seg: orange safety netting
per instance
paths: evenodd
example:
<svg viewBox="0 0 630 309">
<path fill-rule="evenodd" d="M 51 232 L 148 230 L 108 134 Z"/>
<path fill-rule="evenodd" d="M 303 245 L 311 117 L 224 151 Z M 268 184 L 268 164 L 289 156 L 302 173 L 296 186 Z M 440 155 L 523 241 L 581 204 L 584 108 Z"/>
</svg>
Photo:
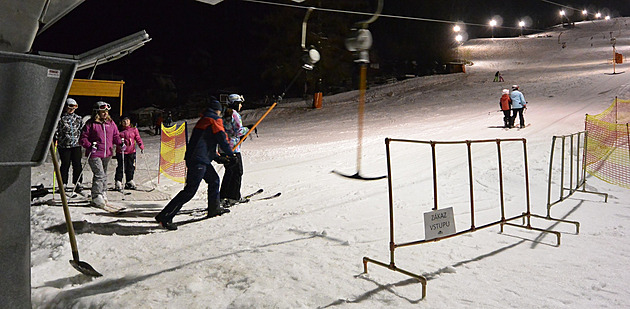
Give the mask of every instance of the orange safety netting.
<svg viewBox="0 0 630 309">
<path fill-rule="evenodd" d="M 186 123 L 183 123 L 179 128 L 175 125 L 167 128 L 161 125 L 161 137 L 160 160 L 160 174 L 164 174 L 164 176 L 176 182 L 185 183 L 186 169 L 184 158 L 186 150 L 186 143 L 187 139 L 186 134 Z"/>
<path fill-rule="evenodd" d="M 630 122 L 630 100 L 620 100 L 616 98 L 613 104 L 605 111 L 597 115 L 586 115 L 585 128 L 587 132 L 587 146 L 585 160 L 586 172 L 606 182 L 630 189 L 630 128 L 628 123 Z"/>
</svg>

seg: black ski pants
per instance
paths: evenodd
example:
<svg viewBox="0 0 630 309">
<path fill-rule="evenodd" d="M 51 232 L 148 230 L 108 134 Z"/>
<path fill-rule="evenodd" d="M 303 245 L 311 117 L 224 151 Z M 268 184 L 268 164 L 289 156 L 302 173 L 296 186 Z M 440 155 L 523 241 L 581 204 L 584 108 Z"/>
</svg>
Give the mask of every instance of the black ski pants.
<svg viewBox="0 0 630 309">
<path fill-rule="evenodd" d="M 82 151 L 80 146 L 69 148 L 58 148 L 58 151 L 61 163 L 60 170 L 63 183 L 66 185 L 68 184 L 68 179 L 70 166 L 72 166 L 73 172 L 73 184 L 82 182 L 82 175 L 81 177 L 82 167 L 81 161 L 82 157 Z"/>
<path fill-rule="evenodd" d="M 155 218 L 157 221 L 164 222 L 172 222 L 174 216 L 177 214 L 184 204 L 191 200 L 195 195 L 202 180 L 204 180 L 208 185 L 208 210 L 211 212 L 220 206 L 219 197 L 219 187 L 220 179 L 213 166 L 201 163 L 197 163 L 186 167 L 188 167 L 186 182 L 185 186 L 165 207 Z"/>
<path fill-rule="evenodd" d="M 513 109 L 512 121 L 512 126 L 514 125 L 517 114 L 518 114 L 519 118 L 519 122 L 520 126 L 525 126 L 525 122 L 523 112 L 524 112 L 524 108 L 515 108 L 517 109 Z"/>
<path fill-rule="evenodd" d="M 236 159 L 234 163 L 225 166 L 225 172 L 222 181 L 220 191 L 220 198 L 228 198 L 236 200 L 240 200 L 241 196 L 241 187 L 243 171 L 242 157 L 240 152 L 236 152 L 235 157 Z"/>
<path fill-rule="evenodd" d="M 504 127 L 506 128 L 510 128 L 512 125 L 512 123 L 511 110 L 503 110 L 504 117 L 503 119 L 504 123 Z"/>
<path fill-rule="evenodd" d="M 115 181 L 121 181 L 122 183 L 123 177 L 123 169 L 125 174 L 126 182 L 133 180 L 135 171 L 136 159 L 136 153 L 124 154 L 124 163 L 123 161 L 122 154 L 116 154 L 117 163 L 118 163 L 115 174 Z"/>
</svg>

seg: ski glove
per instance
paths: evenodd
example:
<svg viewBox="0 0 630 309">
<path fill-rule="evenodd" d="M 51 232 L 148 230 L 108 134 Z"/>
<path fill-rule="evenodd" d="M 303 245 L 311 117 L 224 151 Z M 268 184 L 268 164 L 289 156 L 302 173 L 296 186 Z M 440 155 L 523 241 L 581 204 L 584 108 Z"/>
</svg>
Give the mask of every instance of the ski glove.
<svg viewBox="0 0 630 309">
<path fill-rule="evenodd" d="M 127 147 L 124 142 L 123 142 L 120 147 L 122 151 L 125 151 Z"/>
<path fill-rule="evenodd" d="M 222 155 L 217 157 L 213 160 L 216 162 L 223 165 L 231 165 L 235 163 L 236 163 L 236 158 L 237 157 L 233 156 Z"/>
<path fill-rule="evenodd" d="M 97 144 L 97 142 L 93 142 L 91 147 L 91 151 L 92 153 L 96 153 L 98 149 Z"/>
</svg>

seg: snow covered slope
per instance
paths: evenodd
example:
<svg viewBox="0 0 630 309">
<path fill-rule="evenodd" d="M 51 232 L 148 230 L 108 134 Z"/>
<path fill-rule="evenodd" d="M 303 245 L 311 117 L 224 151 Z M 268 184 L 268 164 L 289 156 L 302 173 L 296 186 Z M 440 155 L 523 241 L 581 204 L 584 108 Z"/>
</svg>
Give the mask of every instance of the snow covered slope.
<svg viewBox="0 0 630 309">
<path fill-rule="evenodd" d="M 630 191 L 589 177 L 586 190 L 610 193 L 608 204 L 598 195 L 579 193 L 552 208 L 553 216 L 582 223 L 579 235 L 572 225 L 537 219 L 532 225 L 562 232 L 562 244 L 557 248 L 555 235 L 508 227 L 501 234 L 497 226 L 437 242 L 396 249 L 396 266 L 428 277 L 427 298 L 421 301 L 421 285 L 410 277 L 370 264 L 368 275 L 363 274 L 363 256 L 389 263 L 388 180 L 364 182 L 342 177 L 330 172 L 357 173 L 357 91 L 325 97 L 322 110 L 309 109 L 310 102 L 280 103 L 259 126 L 259 136 L 243 143 L 244 167 L 243 194 L 263 187 L 267 193 L 283 192 L 280 198 L 235 206 L 226 216 L 180 226 L 176 232 L 159 229 L 152 218 L 167 201 L 127 202 L 130 213 L 115 216 L 93 208 L 72 208 L 81 258 L 105 275 L 94 280 L 77 273 L 67 262 L 72 257 L 67 235 L 54 228 L 64 223 L 61 207 L 32 206 L 32 306 L 44 308 L 398 308 L 623 308 L 630 300 L 629 282 L 630 244 L 625 237 L 630 233 Z M 548 166 L 552 136 L 570 134 L 584 129 L 584 114 L 599 114 L 616 98 L 630 99 L 630 73 L 612 75 L 610 33 L 617 38 L 617 51 L 630 56 L 630 18 L 576 24 L 574 29 L 557 29 L 538 35 L 518 38 L 482 39 L 467 42 L 459 52 L 474 63 L 466 73 L 415 78 L 367 90 L 360 174 L 372 176 L 386 175 L 385 138 L 445 141 L 508 138 L 527 138 L 532 213 L 546 214 Z M 424 239 L 423 214 L 433 208 L 431 154 L 426 145 L 395 144 L 392 148 L 396 243 Z M 467 157 L 465 145 L 438 148 L 439 208 L 453 207 L 458 231 L 470 227 Z M 498 219 L 499 209 L 496 145 L 473 146 L 476 225 Z M 503 148 L 507 213 L 519 214 L 525 206 L 521 144 Z M 498 103 L 502 89 L 518 83 L 529 103 L 525 118 L 530 128 L 504 131 Z M 155 178 L 160 141 L 154 136 L 143 136 L 147 150 L 139 159 L 137 177 L 148 187 Z M 32 170 L 33 183 L 53 183 L 50 163 Z M 206 188 L 203 184 L 195 198 L 184 209 L 205 207 Z M 174 195 L 184 186 L 161 179 L 158 190 Z M 245 111 L 244 123 L 253 123 L 266 110 Z M 505 83 L 492 82 L 496 70 L 502 71 Z M 617 72 L 630 70 L 625 63 L 616 67 Z M 189 215 L 179 215 L 174 223 L 190 219 Z"/>
</svg>

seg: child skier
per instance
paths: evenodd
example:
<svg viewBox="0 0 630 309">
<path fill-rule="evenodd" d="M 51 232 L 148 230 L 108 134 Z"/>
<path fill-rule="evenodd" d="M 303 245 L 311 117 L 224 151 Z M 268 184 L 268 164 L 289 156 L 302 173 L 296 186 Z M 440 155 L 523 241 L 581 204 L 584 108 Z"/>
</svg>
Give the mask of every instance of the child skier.
<svg viewBox="0 0 630 309">
<path fill-rule="evenodd" d="M 220 196 L 224 205 L 228 207 L 239 202 L 243 202 L 240 194 L 243 171 L 242 157 L 240 151 L 240 145 L 234 150 L 234 146 L 240 141 L 241 137 L 247 134 L 249 129 L 243 126 L 240 114 L 238 112 L 242 107 L 244 99 L 242 95 L 234 94 L 228 95 L 228 106 L 223 117 L 223 123 L 230 147 L 232 148 L 236 159 L 233 164 L 225 165 L 225 170 L 220 189 Z"/>
<path fill-rule="evenodd" d="M 512 122 L 511 109 L 512 101 L 510 97 L 510 93 L 508 89 L 503 89 L 502 91 L 502 95 L 500 99 L 500 107 L 503 112 L 504 116 L 503 120 L 504 122 L 504 128 L 509 128 L 512 126 Z"/>
<path fill-rule="evenodd" d="M 142 153 L 144 149 L 144 146 L 138 130 L 135 126 L 132 126 L 129 117 L 124 116 L 121 121 L 120 137 L 126 148 L 123 152 L 122 147 L 117 147 L 117 152 L 116 157 L 118 165 L 116 169 L 115 178 L 115 189 L 119 191 L 123 189 L 122 179 L 123 181 L 123 170 L 126 180 L 124 187 L 126 189 L 136 189 L 136 185 L 133 180 L 134 176 L 136 159 L 136 142 Z"/>
</svg>

